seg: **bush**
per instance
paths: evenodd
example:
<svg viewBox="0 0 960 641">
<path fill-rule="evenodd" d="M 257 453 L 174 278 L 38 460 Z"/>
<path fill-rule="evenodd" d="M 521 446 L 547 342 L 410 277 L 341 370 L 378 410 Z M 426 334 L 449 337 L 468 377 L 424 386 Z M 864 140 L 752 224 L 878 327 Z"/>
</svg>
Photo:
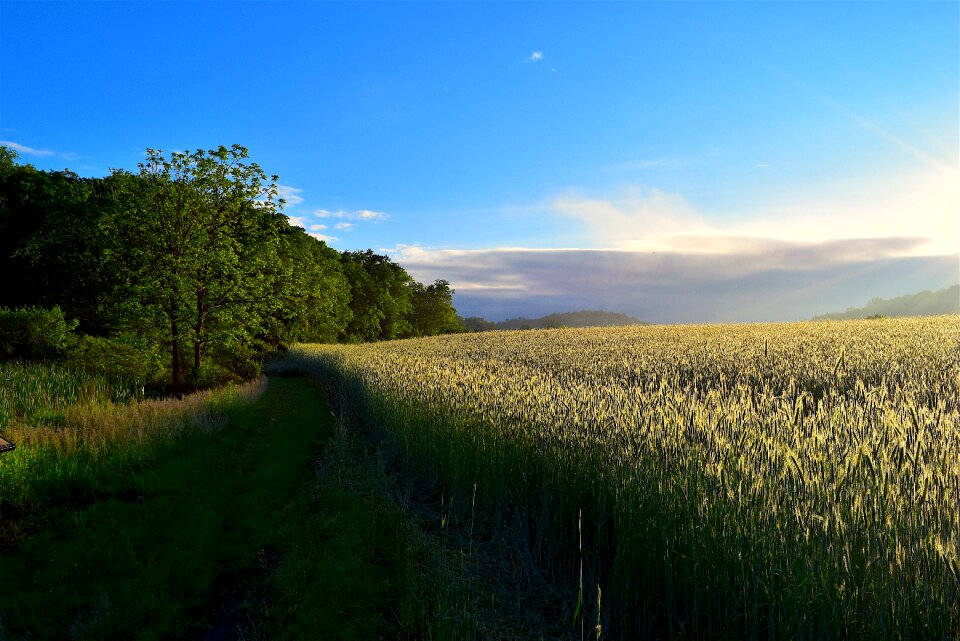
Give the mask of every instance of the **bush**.
<svg viewBox="0 0 960 641">
<path fill-rule="evenodd" d="M 73 331 L 78 324 L 77 320 L 67 320 L 59 306 L 48 309 L 38 307 L 10 308 L 0 307 L 0 359 L 20 359 L 35 360 L 56 358 L 62 356 L 73 338 Z"/>
<path fill-rule="evenodd" d="M 164 355 L 145 341 L 136 337 L 122 335 L 109 338 L 86 336 L 79 337 L 69 349 L 66 360 L 68 366 L 74 369 L 101 373 L 122 380 L 132 381 L 140 385 L 152 386 L 162 382 L 164 374 Z"/>
<path fill-rule="evenodd" d="M 236 343 L 229 345 L 219 345 L 214 348 L 202 365 L 195 383 L 200 387 L 214 387 L 229 383 L 236 383 L 257 378 L 261 372 L 261 364 L 264 354 L 253 346 Z"/>
</svg>

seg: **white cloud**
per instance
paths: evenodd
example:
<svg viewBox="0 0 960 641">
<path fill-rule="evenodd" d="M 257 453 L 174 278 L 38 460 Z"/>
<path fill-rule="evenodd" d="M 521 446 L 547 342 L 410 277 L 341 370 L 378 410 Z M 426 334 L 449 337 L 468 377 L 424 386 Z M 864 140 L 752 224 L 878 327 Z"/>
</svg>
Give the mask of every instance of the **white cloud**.
<svg viewBox="0 0 960 641">
<path fill-rule="evenodd" d="M 950 171 L 956 167 L 956 163 L 937 156 L 915 146 L 910 142 L 902 138 L 880 125 L 859 114 L 852 111 L 833 99 L 821 93 L 794 80 L 795 86 L 829 108 L 858 126 L 899 149 L 907 155 L 924 164 L 935 169 Z"/>
<path fill-rule="evenodd" d="M 526 60 L 526 62 L 534 62 L 541 61 L 545 58 L 542 51 L 533 51 L 530 56 Z"/>
<path fill-rule="evenodd" d="M 925 240 L 909 250 L 910 255 L 946 255 L 960 252 L 960 170 L 920 166 L 913 171 L 874 176 L 856 181 L 845 180 L 830 184 L 804 185 L 789 191 L 781 190 L 775 200 L 754 204 L 749 211 L 743 211 L 722 225 L 725 233 L 812 242 L 820 242 L 837 239 L 912 237 Z"/>
<path fill-rule="evenodd" d="M 53 156 L 59 153 L 55 151 L 38 149 L 26 146 L 12 141 L 0 140 L 0 145 L 9 147 L 20 153 L 35 156 L 42 157 Z"/>
<path fill-rule="evenodd" d="M 321 224 L 312 224 L 314 225 L 310 225 L 309 229 L 314 232 L 321 231 L 327 229 L 327 225 Z"/>
<path fill-rule="evenodd" d="M 384 221 L 389 219 L 389 215 L 383 212 L 368 210 L 344 211 L 345 210 L 335 211 L 331 211 L 319 209 L 312 213 L 319 218 L 333 218 L 351 221 L 361 221 L 365 222 Z"/>
<path fill-rule="evenodd" d="M 705 233 L 713 229 L 701 214 L 681 195 L 654 189 L 644 190 L 635 187 L 625 190 L 616 197 L 607 199 L 586 197 L 575 192 L 571 192 L 556 198 L 550 203 L 551 210 L 562 217 L 577 220 L 585 224 L 594 244 L 599 247 L 612 248 L 652 249 L 662 246 L 665 237 L 691 233 Z"/>
<path fill-rule="evenodd" d="M 302 217 L 296 216 L 287 216 L 288 222 L 291 226 L 307 229 L 307 224 L 306 220 Z"/>
<path fill-rule="evenodd" d="M 730 238 L 722 251 L 709 252 L 558 249 L 499 248 L 484 250 L 431 249 L 417 246 L 398 246 L 387 252 L 417 280 L 427 282 L 444 277 L 456 291 L 455 303 L 461 315 L 496 319 L 519 315 L 537 316 L 553 312 L 597 308 L 623 312 L 653 322 L 686 322 L 796 320 L 862 303 L 874 296 L 891 296 L 947 286 L 958 281 L 958 256 L 904 257 L 904 252 L 919 241 L 910 237 L 875 240 L 849 240 L 815 243 Z"/>
<path fill-rule="evenodd" d="M 922 166 L 912 171 L 825 184 L 805 184 L 750 203 L 732 212 L 712 212 L 696 207 L 681 194 L 631 186 L 611 196 L 589 196 L 569 191 L 546 202 L 546 213 L 583 224 L 584 246 L 608 249 L 720 253 L 740 251 L 747 239 L 815 243 L 857 239 L 911 238 L 918 242 L 900 250 L 914 256 L 947 255 L 960 251 L 960 170 Z"/>
<path fill-rule="evenodd" d="M 354 223 L 344 222 L 339 222 L 334 225 L 334 228 L 338 230 L 348 230 L 352 229 L 355 225 Z"/>
<path fill-rule="evenodd" d="M 303 197 L 299 195 L 303 190 L 301 189 L 283 185 L 277 185 L 279 197 L 285 200 L 287 206 L 295 206 L 300 204 L 304 201 Z"/>
<path fill-rule="evenodd" d="M 314 232 L 308 232 L 310 236 L 325 242 L 329 244 L 339 241 L 339 237 L 336 237 Z"/>
<path fill-rule="evenodd" d="M 577 233 L 583 244 L 578 248 L 539 249 L 508 247 L 485 249 L 435 249 L 401 244 L 388 251 L 417 281 L 449 280 L 458 293 L 455 301 L 462 316 L 480 315 L 492 319 L 588 308 L 610 309 L 657 322 L 796 320 L 864 303 L 874 296 L 890 297 L 949 286 L 960 280 L 960 176 L 956 169 L 948 171 L 926 164 L 915 171 L 780 190 L 766 202 L 755 201 L 734 215 L 701 211 L 681 195 L 660 190 L 631 188 L 603 198 L 569 191 L 540 205 L 539 215 L 582 225 Z"/>
</svg>

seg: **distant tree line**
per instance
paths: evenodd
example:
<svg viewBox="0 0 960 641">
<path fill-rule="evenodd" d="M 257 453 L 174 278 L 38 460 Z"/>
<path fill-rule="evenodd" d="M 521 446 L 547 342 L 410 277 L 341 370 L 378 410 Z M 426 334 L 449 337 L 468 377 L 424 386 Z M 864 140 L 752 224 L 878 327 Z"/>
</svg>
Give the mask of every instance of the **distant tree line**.
<svg viewBox="0 0 960 641">
<path fill-rule="evenodd" d="M 844 312 L 830 313 L 814 317 L 813 320 L 875 319 L 886 317 L 899 317 L 922 316 L 960 313 L 960 284 L 934 291 L 925 290 L 921 292 L 888 299 L 877 297 L 871 298 L 863 308 L 848 307 Z"/>
<path fill-rule="evenodd" d="M 287 222 L 276 181 L 248 159 L 248 150 L 236 145 L 213 150 L 165 154 L 150 149 L 135 173 L 116 169 L 104 178 L 82 178 L 70 171 L 43 171 L 19 162 L 13 149 L 0 148 L 0 358 L 58 355 L 79 366 L 120 371 L 149 382 L 167 384 L 178 390 L 255 374 L 262 356 L 296 341 L 359 342 L 432 335 L 463 330 L 452 304 L 453 289 L 443 279 L 426 286 L 413 280 L 400 265 L 371 251 L 339 252 Z M 33 336 L 44 323 L 59 330 L 55 348 Z"/>
<path fill-rule="evenodd" d="M 507 330 L 553 329 L 562 328 L 603 327 L 648 324 L 643 321 L 622 313 L 597 310 L 583 310 L 571 312 L 555 313 L 538 318 L 529 318 L 519 317 L 497 322 L 492 322 L 479 317 L 469 317 L 461 320 L 462 324 L 470 331 L 477 332 Z"/>
</svg>

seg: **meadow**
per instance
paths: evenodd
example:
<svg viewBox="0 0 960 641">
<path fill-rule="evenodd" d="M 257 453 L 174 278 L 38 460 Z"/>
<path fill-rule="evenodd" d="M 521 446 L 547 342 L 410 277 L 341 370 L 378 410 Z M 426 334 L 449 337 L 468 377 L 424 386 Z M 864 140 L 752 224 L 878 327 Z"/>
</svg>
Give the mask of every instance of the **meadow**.
<svg viewBox="0 0 960 641">
<path fill-rule="evenodd" d="M 666 326 L 500 332 L 415 339 L 363 345 L 299 345 L 286 358 L 291 366 L 335 377 L 342 393 L 369 425 L 381 430 L 406 466 L 435 486 L 452 517 L 468 521 L 475 540 L 501 538 L 534 563 L 549 582 L 573 595 L 563 616 L 581 638 L 770 639 L 953 639 L 960 625 L 960 317 L 779 324 Z"/>
<path fill-rule="evenodd" d="M 0 541 L 7 542 L 19 537 L 24 516 L 41 514 L 47 507 L 67 503 L 82 504 L 126 486 L 131 473 L 156 459 L 181 439 L 192 434 L 214 431 L 225 424 L 225 410 L 257 396 L 265 388 L 265 379 L 191 395 L 183 398 L 147 398 L 142 386 L 112 377 L 70 370 L 51 363 L 0 362 L 0 433 L 17 445 L 15 450 L 0 455 Z"/>
<path fill-rule="evenodd" d="M 9 361 L 0 361 L 0 429 L 14 421 L 30 424 L 62 422 L 66 407 L 79 404 L 123 403 L 145 397 L 145 389 L 138 384 L 105 375 L 73 370 L 50 363 Z"/>
<path fill-rule="evenodd" d="M 0 457 L 0 639 L 201 639 L 471 639 L 470 624 L 462 615 L 465 591 L 443 561 L 445 549 L 391 502 L 390 480 L 359 434 L 345 429 L 330 410 L 324 392 L 307 379 L 284 377 L 262 378 L 240 385 L 178 398 L 114 401 L 109 389 L 49 365 L 17 369 L 9 364 L 5 371 L 33 378 L 33 387 L 4 388 L 7 400 L 20 399 L 3 431 L 18 447 Z M 34 415 L 23 411 L 26 390 L 41 391 Z M 23 421 L 25 416 L 43 416 L 32 424 Z"/>
</svg>

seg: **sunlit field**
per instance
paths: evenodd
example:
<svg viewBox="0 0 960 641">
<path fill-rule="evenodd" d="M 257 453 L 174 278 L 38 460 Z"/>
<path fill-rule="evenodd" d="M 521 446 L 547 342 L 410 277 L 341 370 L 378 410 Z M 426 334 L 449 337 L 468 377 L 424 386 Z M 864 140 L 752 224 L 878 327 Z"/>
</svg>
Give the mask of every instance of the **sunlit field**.
<svg viewBox="0 0 960 641">
<path fill-rule="evenodd" d="M 410 466 L 437 484 L 454 510 L 476 519 L 476 537 L 509 536 L 537 562 L 551 581 L 576 593 L 565 616 L 588 634 L 613 638 L 949 639 L 960 629 L 960 317 L 785 324 L 665 326 L 472 334 L 354 346 L 299 345 L 289 356 L 302 368 L 334 373 L 370 425 L 382 427 Z"/>
</svg>

